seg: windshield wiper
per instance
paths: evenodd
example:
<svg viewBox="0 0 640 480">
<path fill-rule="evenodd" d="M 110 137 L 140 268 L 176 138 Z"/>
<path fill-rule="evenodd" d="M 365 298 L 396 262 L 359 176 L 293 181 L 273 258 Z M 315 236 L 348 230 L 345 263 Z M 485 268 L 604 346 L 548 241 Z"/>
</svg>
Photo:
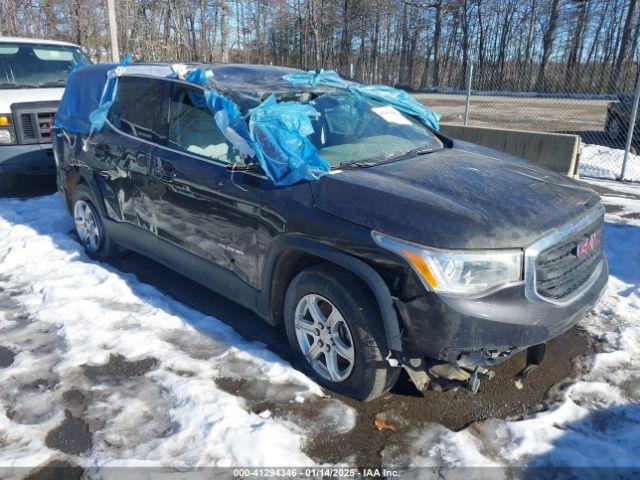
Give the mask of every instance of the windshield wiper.
<svg viewBox="0 0 640 480">
<path fill-rule="evenodd" d="M 343 168 L 347 168 L 351 167 L 358 168 L 366 168 L 371 167 L 377 164 L 376 162 L 362 161 L 357 161 L 353 162 L 349 161 L 342 161 L 344 162 L 340 162 L 339 166 Z"/>
<path fill-rule="evenodd" d="M 385 155 L 366 161 L 357 161 L 353 162 L 349 161 L 344 161 L 339 164 L 340 167 L 345 168 L 353 167 L 354 168 L 366 168 L 391 162 L 415 157 L 438 150 L 438 148 L 423 148 L 416 148 L 400 154 L 393 154 Z"/>
<path fill-rule="evenodd" d="M 439 150 L 439 148 L 426 148 L 422 147 L 420 148 L 416 148 L 400 154 L 395 154 L 381 157 L 380 161 L 375 164 L 379 165 L 392 162 L 400 160 L 404 160 L 417 157 L 421 155 L 427 154 Z"/>
<path fill-rule="evenodd" d="M 43 82 L 41 83 L 31 83 L 17 84 L 16 87 L 19 88 L 38 88 L 57 87 L 61 88 L 65 86 L 65 84 L 57 82 Z"/>
<path fill-rule="evenodd" d="M 41 87 L 64 87 L 67 85 L 63 82 L 42 82 L 44 83 L 40 83 L 36 86 L 43 88 Z"/>
</svg>

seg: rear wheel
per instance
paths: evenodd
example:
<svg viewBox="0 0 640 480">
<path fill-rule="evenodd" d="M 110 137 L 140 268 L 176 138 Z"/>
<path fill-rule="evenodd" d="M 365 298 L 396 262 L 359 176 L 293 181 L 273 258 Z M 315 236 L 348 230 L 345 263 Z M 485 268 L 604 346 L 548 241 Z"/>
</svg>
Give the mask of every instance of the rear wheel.
<svg viewBox="0 0 640 480">
<path fill-rule="evenodd" d="M 99 212 L 94 203 L 93 197 L 88 187 L 82 184 L 75 189 L 73 196 L 73 215 L 75 228 L 81 243 L 87 253 L 91 256 L 99 258 L 110 258 L 115 256 L 118 252 L 118 247 L 109 237 L 104 228 L 103 222 Z"/>
<path fill-rule="evenodd" d="M 0 193 L 5 193 L 9 192 L 14 189 L 16 182 L 16 178 L 17 178 L 15 174 L 0 174 Z"/>
<path fill-rule="evenodd" d="M 369 400 L 381 395 L 395 384 L 400 369 L 391 367 L 386 360 L 387 351 L 380 313 L 368 290 L 357 277 L 342 269 L 328 265 L 318 265 L 304 270 L 293 279 L 287 291 L 285 299 L 285 325 L 287 336 L 297 362 L 306 373 L 320 384 L 334 391 L 359 400 Z"/>
</svg>

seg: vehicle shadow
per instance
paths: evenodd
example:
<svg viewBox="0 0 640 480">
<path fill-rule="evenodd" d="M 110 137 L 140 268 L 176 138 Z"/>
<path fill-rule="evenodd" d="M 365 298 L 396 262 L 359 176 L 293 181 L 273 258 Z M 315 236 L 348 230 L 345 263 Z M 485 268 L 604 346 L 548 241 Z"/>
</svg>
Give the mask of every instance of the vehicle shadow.
<svg viewBox="0 0 640 480">
<path fill-rule="evenodd" d="M 55 176 L 51 175 L 34 176 L 18 175 L 16 180 L 16 184 L 12 190 L 8 192 L 0 193 L 0 198 L 27 198 L 44 195 L 48 195 L 53 193 L 57 190 Z"/>
<path fill-rule="evenodd" d="M 640 478 L 640 405 L 633 403 L 593 411 L 576 421 L 564 424 L 556 424 L 552 426 L 564 432 L 552 441 L 553 448 L 530 460 L 527 467 L 523 468 L 522 477 L 533 480 L 549 478 L 572 479 L 613 479 Z"/>
</svg>

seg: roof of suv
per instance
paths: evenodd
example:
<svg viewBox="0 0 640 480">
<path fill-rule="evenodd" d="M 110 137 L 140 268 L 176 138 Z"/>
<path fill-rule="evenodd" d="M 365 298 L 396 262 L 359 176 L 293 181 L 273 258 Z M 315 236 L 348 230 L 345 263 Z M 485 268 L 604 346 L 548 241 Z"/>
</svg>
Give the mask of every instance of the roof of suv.
<svg viewBox="0 0 640 480">
<path fill-rule="evenodd" d="M 60 41 L 54 40 L 49 40 L 33 38 L 15 37 L 0 37 L 0 43 L 13 43 L 36 44 L 67 46 L 78 47 L 77 45 L 67 42 Z"/>
<path fill-rule="evenodd" d="M 331 91 L 331 87 L 319 86 L 311 88 L 295 84 L 283 79 L 283 76 L 292 73 L 305 73 L 301 70 L 286 67 L 244 64 L 202 63 L 192 63 L 186 62 L 174 63 L 135 62 L 124 65 L 130 70 L 126 75 L 166 78 L 173 75 L 175 65 L 183 65 L 190 69 L 210 69 L 213 73 L 213 86 L 218 92 L 228 96 L 233 99 L 242 111 L 255 107 L 269 95 L 273 94 L 277 96 L 294 96 L 311 90 L 318 91 Z M 91 77 L 104 79 L 107 71 L 116 68 L 117 64 L 97 64 L 79 69 L 78 76 L 87 78 Z"/>
<path fill-rule="evenodd" d="M 283 79 L 284 75 L 295 73 L 305 73 L 301 70 L 287 67 L 247 64 L 207 63 L 186 62 L 166 63 L 143 62 L 135 62 L 127 65 L 138 68 L 148 66 L 150 70 L 143 75 L 148 75 L 161 77 L 166 76 L 166 72 L 170 72 L 172 65 L 181 64 L 193 69 L 212 70 L 216 86 L 221 89 L 237 90 L 266 91 L 296 90 L 295 85 Z"/>
</svg>

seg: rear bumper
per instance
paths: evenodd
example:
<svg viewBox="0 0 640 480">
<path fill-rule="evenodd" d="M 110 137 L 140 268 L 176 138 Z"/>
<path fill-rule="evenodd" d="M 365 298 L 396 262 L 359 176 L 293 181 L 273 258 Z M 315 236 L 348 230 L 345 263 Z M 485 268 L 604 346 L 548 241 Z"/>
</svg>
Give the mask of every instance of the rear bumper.
<svg viewBox="0 0 640 480">
<path fill-rule="evenodd" d="M 486 296 L 475 299 L 439 296 L 431 292 L 407 302 L 396 301 L 396 305 L 401 315 L 404 325 L 403 341 L 404 353 L 412 357 L 428 357 L 460 365 L 487 365 L 498 364 L 527 347 L 543 343 L 561 334 L 572 327 L 596 305 L 604 292 L 608 278 L 608 269 L 605 259 L 604 267 L 593 284 L 576 300 L 562 306 L 543 301 L 533 301 L 526 298 L 524 284 L 504 288 Z"/>
<path fill-rule="evenodd" d="M 0 174 L 46 175 L 51 175 L 55 174 L 55 164 L 52 147 L 49 142 L 44 144 L 10 145 L 4 145 L 0 146 Z"/>
</svg>

